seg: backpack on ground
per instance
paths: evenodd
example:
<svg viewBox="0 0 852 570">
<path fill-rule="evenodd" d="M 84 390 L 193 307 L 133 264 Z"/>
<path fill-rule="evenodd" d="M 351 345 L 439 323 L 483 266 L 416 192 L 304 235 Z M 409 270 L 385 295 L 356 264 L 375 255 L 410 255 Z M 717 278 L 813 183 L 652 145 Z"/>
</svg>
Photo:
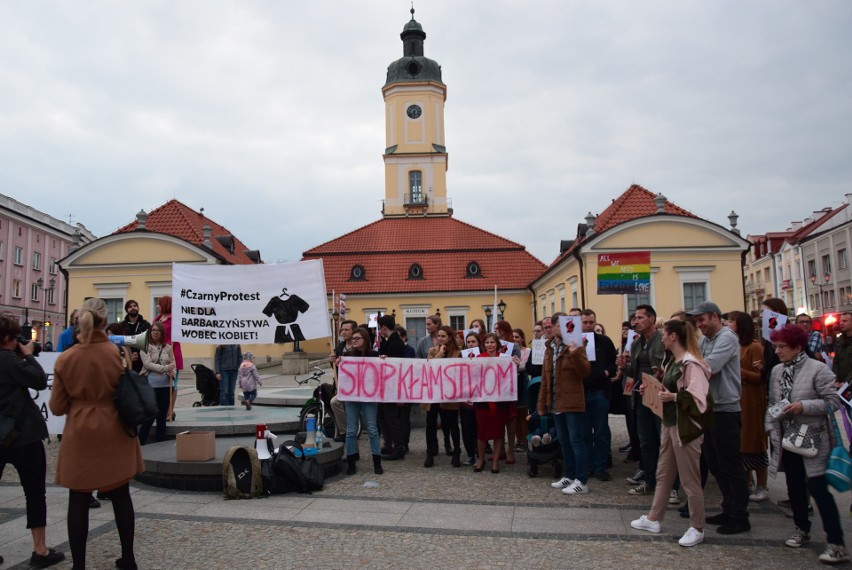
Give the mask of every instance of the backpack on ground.
<svg viewBox="0 0 852 570">
<path fill-rule="evenodd" d="M 272 467 L 275 478 L 278 479 L 275 486 L 287 492 L 309 493 L 323 489 L 324 483 L 324 471 L 315 458 L 305 458 L 301 445 L 295 441 L 285 441 L 280 447 L 272 462 Z"/>
<path fill-rule="evenodd" d="M 222 475 L 223 481 L 223 492 L 226 499 L 252 498 L 264 495 L 261 464 L 255 449 L 247 447 L 235 447 L 231 447 L 224 455 Z"/>
</svg>

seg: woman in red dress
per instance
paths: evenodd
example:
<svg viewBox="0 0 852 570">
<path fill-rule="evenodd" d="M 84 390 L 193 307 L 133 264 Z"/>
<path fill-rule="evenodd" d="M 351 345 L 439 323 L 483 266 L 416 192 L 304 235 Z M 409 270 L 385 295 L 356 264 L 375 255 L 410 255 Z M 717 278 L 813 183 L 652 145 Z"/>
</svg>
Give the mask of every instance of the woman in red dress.
<svg viewBox="0 0 852 570">
<path fill-rule="evenodd" d="M 488 440 L 494 440 L 494 453 L 491 470 L 492 473 L 499 473 L 499 465 L 500 457 L 503 452 L 503 435 L 508 417 L 511 402 L 481 402 L 476 404 L 478 462 L 474 465 L 474 471 L 481 472 L 484 467 L 486 448 Z M 478 357 L 499 357 L 501 344 L 499 337 L 494 333 L 488 333 L 484 335 L 482 350 Z"/>
</svg>

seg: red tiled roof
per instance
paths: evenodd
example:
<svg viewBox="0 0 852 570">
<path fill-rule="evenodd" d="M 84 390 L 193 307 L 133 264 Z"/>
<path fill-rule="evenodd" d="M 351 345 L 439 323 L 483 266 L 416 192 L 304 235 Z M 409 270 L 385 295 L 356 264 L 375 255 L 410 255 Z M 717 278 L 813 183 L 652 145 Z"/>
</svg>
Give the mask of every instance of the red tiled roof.
<svg viewBox="0 0 852 570">
<path fill-rule="evenodd" d="M 175 199 L 172 199 L 161 206 L 149 212 L 144 231 L 159 233 L 173 236 L 200 247 L 203 247 L 204 236 L 203 231 L 204 226 L 210 226 L 212 231 L 211 240 L 213 253 L 224 261 L 231 264 L 251 264 L 256 263 L 244 253 L 248 248 L 224 227 Z M 138 220 L 117 229 L 113 234 L 133 232 L 139 228 Z M 231 237 L 233 241 L 233 252 L 219 241 L 215 237 Z"/>
<path fill-rule="evenodd" d="M 478 291 L 491 290 L 495 285 L 500 289 L 524 289 L 546 266 L 521 245 L 450 217 L 383 218 L 304 252 L 303 259 L 323 259 L 327 289 L 350 294 Z M 408 279 L 409 269 L 414 262 L 421 266 L 424 279 Z M 364 269 L 365 281 L 350 280 L 353 265 L 361 265 Z M 466 277 L 468 263 L 478 262 L 481 277 L 475 278 Z"/>
<path fill-rule="evenodd" d="M 633 184 L 596 217 L 594 228 L 595 236 L 622 223 L 632 220 L 653 215 L 657 212 L 657 207 L 654 201 L 656 195 L 640 185 Z M 586 236 L 578 236 L 570 248 L 559 255 L 548 267 L 548 271 L 559 264 L 572 254 L 575 249 L 579 247 L 587 241 Z M 697 218 L 699 217 L 666 199 L 663 210 L 665 214 Z"/>
</svg>

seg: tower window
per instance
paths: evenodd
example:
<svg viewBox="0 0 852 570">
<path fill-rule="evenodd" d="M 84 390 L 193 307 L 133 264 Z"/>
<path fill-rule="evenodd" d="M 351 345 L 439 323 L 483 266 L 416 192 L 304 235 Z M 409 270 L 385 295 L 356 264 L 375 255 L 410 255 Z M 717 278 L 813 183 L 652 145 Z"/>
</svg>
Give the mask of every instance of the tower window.
<svg viewBox="0 0 852 570">
<path fill-rule="evenodd" d="M 365 281 L 365 272 L 363 266 L 359 265 L 355 265 L 351 268 L 349 281 Z"/>
<path fill-rule="evenodd" d="M 420 204 L 424 203 L 424 200 L 422 188 L 422 172 L 418 170 L 409 171 L 409 194 L 407 203 L 412 204 Z"/>
<path fill-rule="evenodd" d="M 478 263 L 474 261 L 472 261 L 467 264 L 466 271 L 466 278 L 482 278 L 480 267 Z"/>
<path fill-rule="evenodd" d="M 415 263 L 410 266 L 408 273 L 408 279 L 424 279 L 422 267 L 419 264 Z"/>
</svg>

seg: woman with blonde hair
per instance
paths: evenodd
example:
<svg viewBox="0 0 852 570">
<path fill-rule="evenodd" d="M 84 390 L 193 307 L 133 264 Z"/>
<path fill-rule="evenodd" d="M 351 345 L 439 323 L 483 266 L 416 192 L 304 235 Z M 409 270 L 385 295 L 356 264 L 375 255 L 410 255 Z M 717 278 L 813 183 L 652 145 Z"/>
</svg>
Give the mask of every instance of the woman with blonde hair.
<svg viewBox="0 0 852 570">
<path fill-rule="evenodd" d="M 85 568 L 89 517 L 89 501 L 93 490 L 100 490 L 112 503 L 121 545 L 121 557 L 115 561 L 115 566 L 122 569 L 136 569 L 133 547 L 135 528 L 135 516 L 129 489 L 129 480 L 145 469 L 138 439 L 128 431 L 119 418 L 113 399 L 117 385 L 125 367 L 116 346 L 110 343 L 104 330 L 107 320 L 107 307 L 103 300 L 90 297 L 79 311 L 79 342 L 61 354 L 55 363 L 53 384 L 49 406 L 56 416 L 67 415 L 56 470 L 56 483 L 69 489 L 69 498 L 67 522 L 69 542 L 75 568 Z"/>
</svg>

